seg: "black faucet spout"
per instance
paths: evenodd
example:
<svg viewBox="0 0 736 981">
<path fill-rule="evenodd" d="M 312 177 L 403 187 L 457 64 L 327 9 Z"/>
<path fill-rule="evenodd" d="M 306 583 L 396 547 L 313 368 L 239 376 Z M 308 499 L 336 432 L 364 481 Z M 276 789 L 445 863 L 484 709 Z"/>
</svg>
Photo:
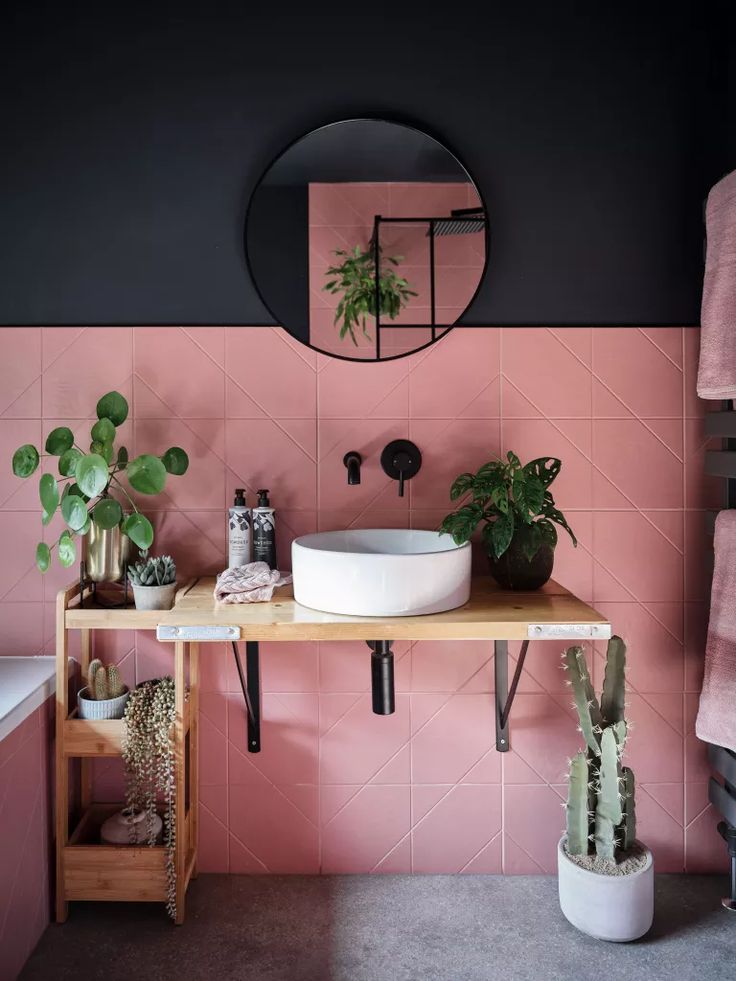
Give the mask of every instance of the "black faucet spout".
<svg viewBox="0 0 736 981">
<path fill-rule="evenodd" d="M 362 457 L 357 451 L 350 451 L 343 457 L 343 462 L 347 470 L 348 477 L 347 478 L 349 485 L 359 485 L 361 482 L 361 471 Z"/>
</svg>

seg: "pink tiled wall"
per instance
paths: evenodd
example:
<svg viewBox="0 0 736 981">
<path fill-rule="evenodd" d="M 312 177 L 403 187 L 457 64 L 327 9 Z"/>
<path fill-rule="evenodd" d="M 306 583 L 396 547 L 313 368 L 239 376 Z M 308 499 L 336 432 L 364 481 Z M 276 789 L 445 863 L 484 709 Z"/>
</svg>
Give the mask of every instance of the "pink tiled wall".
<svg viewBox="0 0 736 981">
<path fill-rule="evenodd" d="M 702 407 L 693 394 L 698 332 L 688 329 L 457 329 L 431 348 L 403 360 L 367 365 L 323 358 L 272 328 L 20 329 L 0 330 L 0 437 L 6 464 L 0 471 L 0 654 L 53 649 L 52 595 L 67 576 L 55 569 L 43 580 L 33 569 L 33 551 L 41 530 L 34 487 L 15 481 L 7 463 L 15 446 L 70 418 L 83 427 L 100 393 L 117 387 L 130 398 L 133 411 L 124 436 L 132 449 L 161 451 L 174 441 L 189 449 L 192 470 L 152 505 L 160 549 L 171 549 L 184 572 L 216 572 L 225 562 L 225 510 L 236 486 L 270 487 L 279 522 L 279 548 L 286 565 L 291 537 L 317 529 L 368 525 L 433 527 L 447 510 L 450 479 L 511 447 L 523 457 L 554 453 L 565 461 L 555 491 L 582 544 L 576 552 L 562 537 L 555 577 L 606 613 L 630 644 L 631 762 L 638 774 L 640 833 L 653 847 L 660 870 L 725 869 L 725 855 L 706 796 L 707 766 L 693 727 L 702 664 L 708 581 L 704 509 L 720 488 L 703 477 Z M 397 644 L 397 712 L 387 719 L 370 713 L 368 651 L 363 644 L 263 644 L 263 752 L 245 753 L 244 711 L 235 670 L 224 645 L 203 650 L 201 867 L 215 871 L 478 871 L 552 872 L 562 819 L 565 762 L 579 742 L 554 643 L 532 645 L 512 717 L 511 752 L 502 757 L 494 749 L 492 659 L 488 643 Z M 103 653 L 120 661 L 129 681 L 170 670 L 170 652 L 144 633 L 105 636 Z M 402 500 L 379 466 L 380 451 L 390 438 L 413 438 L 423 451 L 424 465 Z M 353 448 L 364 456 L 362 484 L 348 488 L 342 456 Z M 100 772 L 100 793 L 114 785 L 114 771 Z M 600 683 L 602 660 L 596 654 L 593 672 Z"/>
<path fill-rule="evenodd" d="M 472 183 L 385 182 L 381 183 L 354 182 L 350 183 L 310 183 L 308 196 L 309 234 L 310 341 L 319 350 L 354 358 L 374 359 L 375 355 L 375 327 L 369 320 L 369 340 L 360 331 L 356 334 L 357 348 L 348 337 L 341 340 L 333 318 L 340 297 L 324 291 L 327 269 L 340 261 L 334 250 L 352 251 L 357 244 L 366 251 L 373 235 L 374 217 L 448 217 L 453 209 L 479 207 L 482 203 Z M 485 236 L 481 233 L 435 237 L 435 304 L 437 324 L 453 325 L 469 305 L 483 274 L 485 259 Z M 388 224 L 381 225 L 380 241 L 384 257 L 400 257 L 402 263 L 396 270 L 417 294 L 393 321 L 383 318 L 386 324 L 431 324 L 429 242 L 426 224 Z M 381 357 L 386 358 L 417 350 L 431 340 L 431 328 L 421 329 L 396 326 L 381 327 Z"/>
<path fill-rule="evenodd" d="M 51 819 L 49 785 L 49 717 L 52 699 L 35 711 L 0 743 L 0 925 L 0 981 L 14 981 L 49 922 L 49 828 Z"/>
</svg>

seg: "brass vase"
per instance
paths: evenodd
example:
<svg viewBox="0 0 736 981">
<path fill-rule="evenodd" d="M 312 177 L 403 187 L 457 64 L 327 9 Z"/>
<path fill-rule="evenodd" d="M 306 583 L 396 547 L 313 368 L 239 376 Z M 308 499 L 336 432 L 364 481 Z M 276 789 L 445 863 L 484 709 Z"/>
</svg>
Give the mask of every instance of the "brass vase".
<svg viewBox="0 0 736 981">
<path fill-rule="evenodd" d="M 83 556 L 87 578 L 94 582 L 117 582 L 122 580 L 131 556 L 132 549 L 130 537 L 122 533 L 119 526 L 109 529 L 101 529 L 92 521 L 88 532 L 84 539 Z"/>
</svg>

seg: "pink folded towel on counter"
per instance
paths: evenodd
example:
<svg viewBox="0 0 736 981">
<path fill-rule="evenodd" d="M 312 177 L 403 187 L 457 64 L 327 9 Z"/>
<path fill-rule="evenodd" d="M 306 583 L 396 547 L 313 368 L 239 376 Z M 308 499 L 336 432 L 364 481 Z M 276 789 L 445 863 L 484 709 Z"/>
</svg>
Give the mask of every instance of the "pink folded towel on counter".
<svg viewBox="0 0 736 981">
<path fill-rule="evenodd" d="M 697 388 L 698 397 L 705 399 L 736 399 L 736 170 L 726 176 L 711 189 L 706 204 L 705 214 L 707 247 L 701 314 L 701 338 Z"/>
<path fill-rule="evenodd" d="M 292 576 L 283 574 L 276 570 L 271 570 L 267 563 L 258 561 L 243 566 L 227 568 L 218 578 L 214 592 L 216 602 L 233 604 L 238 603 L 266 602 L 271 600 L 275 588 L 291 583 Z"/>
<path fill-rule="evenodd" d="M 724 747 L 736 752 L 736 508 L 719 512 L 716 521 L 714 545 L 715 561 L 705 659 L 705 671 L 696 724 L 696 734 L 701 740 Z"/>
</svg>

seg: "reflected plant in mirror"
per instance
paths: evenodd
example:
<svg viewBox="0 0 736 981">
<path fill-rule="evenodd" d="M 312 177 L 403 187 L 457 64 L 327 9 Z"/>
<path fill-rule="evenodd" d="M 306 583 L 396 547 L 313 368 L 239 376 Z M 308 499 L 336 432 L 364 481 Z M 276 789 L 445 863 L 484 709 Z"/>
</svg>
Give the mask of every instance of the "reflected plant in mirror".
<svg viewBox="0 0 736 981">
<path fill-rule="evenodd" d="M 91 426 L 89 451 L 79 446 L 71 429 L 66 426 L 56 427 L 48 434 L 42 454 L 33 444 L 25 444 L 17 449 L 12 458 L 13 473 L 20 478 L 30 478 L 45 463 L 55 462 L 59 476 L 49 472 L 43 473 L 39 481 L 39 496 L 42 509 L 42 525 L 47 527 L 59 512 L 65 525 L 57 541 L 50 545 L 43 540 L 36 547 L 36 565 L 43 574 L 48 570 L 52 550 L 56 547 L 59 563 L 68 568 L 77 560 L 76 539 L 85 539 L 93 525 L 103 531 L 118 529 L 140 549 L 147 550 L 153 542 L 154 532 L 150 520 L 140 511 L 125 484 L 142 495 L 157 495 L 163 491 L 168 475 L 183 475 L 189 467 L 188 455 L 181 447 L 170 447 L 160 456 L 144 453 L 130 460 L 126 446 L 114 447 L 118 429 L 127 420 L 129 410 L 128 402 L 120 393 L 113 391 L 102 396 L 96 406 L 97 421 Z"/>
<path fill-rule="evenodd" d="M 250 199 L 245 230 L 246 257 L 253 282 L 273 320 L 300 341 L 325 354 L 352 360 L 384 360 L 410 354 L 440 339 L 468 311 L 485 273 L 489 228 L 481 195 L 457 157 L 434 138 L 411 126 L 375 119 L 356 119 L 337 122 L 311 132 L 286 148 L 264 173 Z"/>
<path fill-rule="evenodd" d="M 336 309 L 334 323 L 339 325 L 339 336 L 342 341 L 348 335 L 357 348 L 358 342 L 355 331 L 359 328 L 363 335 L 368 341 L 372 339 L 367 327 L 366 317 L 376 318 L 376 298 L 378 293 L 380 314 L 394 320 L 408 304 L 411 297 L 415 297 L 419 294 L 411 288 L 407 280 L 399 276 L 393 268 L 382 270 L 382 265 L 386 263 L 398 268 L 403 256 L 383 256 L 379 248 L 379 282 L 376 286 L 375 244 L 370 243 L 364 252 L 358 244 L 351 252 L 344 250 L 334 250 L 334 255 L 344 261 L 328 268 L 325 275 L 332 278 L 322 289 L 341 298 Z"/>
</svg>

